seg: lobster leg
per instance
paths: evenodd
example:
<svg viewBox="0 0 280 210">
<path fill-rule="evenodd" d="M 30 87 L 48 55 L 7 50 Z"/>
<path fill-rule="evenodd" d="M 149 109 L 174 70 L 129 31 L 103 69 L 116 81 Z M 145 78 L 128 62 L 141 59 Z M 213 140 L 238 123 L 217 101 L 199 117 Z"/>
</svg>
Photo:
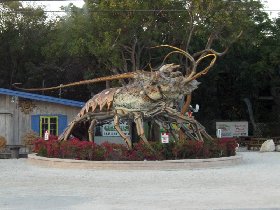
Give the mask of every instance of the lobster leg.
<svg viewBox="0 0 280 210">
<path fill-rule="evenodd" d="M 155 151 L 149 143 L 145 136 L 145 135 L 143 127 L 143 119 L 141 113 L 136 112 L 132 113 L 134 114 L 134 121 L 136 125 L 137 133 L 144 143 L 154 152 L 155 152 Z"/>
<path fill-rule="evenodd" d="M 90 127 L 91 125 L 93 129 L 96 124 L 98 120 L 99 121 L 110 119 L 114 116 L 112 112 L 100 113 L 95 113 L 89 112 L 81 116 L 76 116 L 76 117 L 68 126 L 64 131 L 59 137 L 58 140 L 62 141 L 64 140 L 66 141 L 69 137 L 76 125 L 84 121 L 88 121 L 92 120 L 91 121 Z M 93 139 L 94 133 L 90 134 L 89 132 L 89 136 L 92 135 L 92 141 Z M 89 129 L 93 130 L 90 128 L 89 128 Z"/>
<path fill-rule="evenodd" d="M 89 137 L 89 141 L 92 142 L 94 141 L 94 130 L 96 123 L 97 125 L 97 120 L 95 119 L 94 118 L 91 122 L 91 123 L 88 130 Z"/>
<path fill-rule="evenodd" d="M 84 116 L 80 117 L 79 115 L 77 116 L 76 117 L 67 127 L 64 131 L 59 137 L 58 140 L 60 141 L 64 141 L 62 140 L 66 141 L 69 137 L 72 131 L 76 124 L 86 119 L 86 118 L 90 118 L 90 114 L 92 113 L 86 113 Z"/>
<path fill-rule="evenodd" d="M 124 134 L 120 127 L 119 122 L 119 118 L 118 114 L 115 114 L 114 119 L 114 126 L 117 131 L 124 140 L 126 143 L 128 148 L 131 149 L 132 149 L 132 144 L 131 139 Z"/>
<path fill-rule="evenodd" d="M 66 141 L 70 135 L 72 130 L 73 129 L 75 125 L 79 120 L 74 120 L 74 122 L 73 120 L 59 137 L 58 140 L 61 141 Z"/>
<path fill-rule="evenodd" d="M 186 116 L 180 115 L 181 114 L 174 110 L 173 110 L 170 108 L 166 108 L 165 110 L 169 117 L 176 119 L 177 122 L 182 124 L 187 123 L 191 124 L 192 130 L 194 133 L 196 137 L 193 139 L 198 140 L 205 140 L 203 139 L 213 140 L 213 138 L 206 132 L 204 127 L 198 122 L 193 118 L 190 118 Z M 191 133 L 189 133 L 188 129 L 185 129 L 185 134 L 191 138 L 192 140 L 193 136 Z M 186 126 L 182 126 L 183 129 Z"/>
<path fill-rule="evenodd" d="M 137 133 L 144 143 L 145 142 L 147 144 L 149 144 L 148 141 L 145 136 L 143 126 L 143 120 L 141 114 L 137 112 L 132 113 L 134 114 L 134 121 L 136 124 Z"/>
</svg>

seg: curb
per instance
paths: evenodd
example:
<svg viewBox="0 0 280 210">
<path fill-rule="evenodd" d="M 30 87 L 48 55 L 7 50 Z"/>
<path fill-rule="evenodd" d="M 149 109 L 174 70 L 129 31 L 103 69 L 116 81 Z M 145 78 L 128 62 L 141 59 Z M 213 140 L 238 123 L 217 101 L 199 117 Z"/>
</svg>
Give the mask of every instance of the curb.
<svg viewBox="0 0 280 210">
<path fill-rule="evenodd" d="M 151 170 L 174 169 L 184 169 L 207 168 L 220 167 L 237 165 L 241 163 L 243 159 L 240 155 L 219 158 L 201 159 L 188 159 L 174 160 L 152 161 L 98 161 L 76 160 L 69 159 L 49 158 L 41 157 L 34 154 L 28 154 L 28 162 L 35 165 L 47 167 L 64 168 L 84 169 L 113 170 Z"/>
</svg>

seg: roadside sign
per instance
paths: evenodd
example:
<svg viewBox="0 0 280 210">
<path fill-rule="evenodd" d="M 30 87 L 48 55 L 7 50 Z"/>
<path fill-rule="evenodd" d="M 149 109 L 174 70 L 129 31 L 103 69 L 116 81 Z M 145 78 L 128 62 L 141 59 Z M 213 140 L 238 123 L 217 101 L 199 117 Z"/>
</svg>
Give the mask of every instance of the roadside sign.
<svg viewBox="0 0 280 210">
<path fill-rule="evenodd" d="M 235 137 L 244 136 L 248 136 L 248 122 L 246 121 L 230 121 L 226 122 L 216 122 L 216 130 L 221 129 L 221 137 Z"/>
<path fill-rule="evenodd" d="M 107 124 L 104 124 L 102 127 L 102 136 L 106 136 L 115 137 L 120 136 L 116 129 L 115 130 L 114 124 L 115 123 L 111 122 Z M 127 136 L 131 135 L 129 133 L 129 127 L 127 122 L 120 122 L 120 127 L 123 133 Z"/>
</svg>

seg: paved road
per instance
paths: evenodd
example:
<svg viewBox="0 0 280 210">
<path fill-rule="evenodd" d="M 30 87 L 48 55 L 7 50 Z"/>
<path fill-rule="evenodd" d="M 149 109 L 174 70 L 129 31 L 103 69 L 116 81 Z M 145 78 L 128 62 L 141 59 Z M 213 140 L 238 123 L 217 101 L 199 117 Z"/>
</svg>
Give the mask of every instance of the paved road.
<svg viewBox="0 0 280 210">
<path fill-rule="evenodd" d="M 243 163 L 237 166 L 190 170 L 149 170 L 145 171 L 133 170 L 114 171 L 112 170 L 98 171 L 85 169 L 81 170 L 73 169 L 58 169 L 29 165 L 25 159 L 11 160 L 0 160 L 0 209 L 30 210 L 47 209 L 63 210 L 112 209 L 222 209 L 280 209 L 280 152 L 269 153 L 249 152 L 240 152 L 244 159 Z"/>
</svg>

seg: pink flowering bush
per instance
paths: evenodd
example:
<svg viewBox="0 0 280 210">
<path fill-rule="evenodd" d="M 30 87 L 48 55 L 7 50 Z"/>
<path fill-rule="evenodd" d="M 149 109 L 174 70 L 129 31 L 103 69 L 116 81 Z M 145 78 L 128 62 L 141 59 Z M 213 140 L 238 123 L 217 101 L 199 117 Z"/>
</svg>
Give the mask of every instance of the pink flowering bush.
<svg viewBox="0 0 280 210">
<path fill-rule="evenodd" d="M 145 160 L 163 160 L 164 158 L 161 153 L 161 151 L 156 150 L 155 145 L 157 144 L 153 143 L 152 146 L 153 149 L 152 149 L 147 145 L 143 142 L 138 142 L 140 143 L 135 144 L 133 148 L 133 150 L 127 150 L 126 153 L 126 160 L 136 161 Z"/>
<path fill-rule="evenodd" d="M 192 158 L 194 159 L 201 158 L 201 154 L 203 147 L 203 141 L 182 141 L 184 142 L 179 142 L 173 147 L 172 152 L 176 160 L 177 159 L 181 159 Z"/>
<path fill-rule="evenodd" d="M 225 156 L 232 156 L 236 155 L 236 148 L 238 147 L 237 140 L 234 138 L 223 138 L 219 140 L 218 139 L 218 143 L 222 146 L 224 150 Z"/>
<path fill-rule="evenodd" d="M 81 141 L 77 138 L 73 138 L 67 141 L 58 141 L 56 136 L 50 136 L 50 140 L 46 141 L 40 138 L 35 141 L 34 146 L 34 152 L 40 156 L 52 158 L 56 158 L 84 160 L 107 161 L 119 161 L 117 160 L 130 161 L 155 160 L 178 159 L 190 159 L 205 158 L 222 157 L 235 155 L 235 151 L 237 144 L 235 139 L 222 139 L 210 141 L 194 141 L 190 140 L 174 142 L 171 142 L 167 144 L 163 144 L 159 142 L 151 142 L 151 147 L 141 142 L 134 144 L 132 150 L 128 150 L 125 145 L 111 143 L 105 142 L 100 145 L 87 141 Z"/>
</svg>

